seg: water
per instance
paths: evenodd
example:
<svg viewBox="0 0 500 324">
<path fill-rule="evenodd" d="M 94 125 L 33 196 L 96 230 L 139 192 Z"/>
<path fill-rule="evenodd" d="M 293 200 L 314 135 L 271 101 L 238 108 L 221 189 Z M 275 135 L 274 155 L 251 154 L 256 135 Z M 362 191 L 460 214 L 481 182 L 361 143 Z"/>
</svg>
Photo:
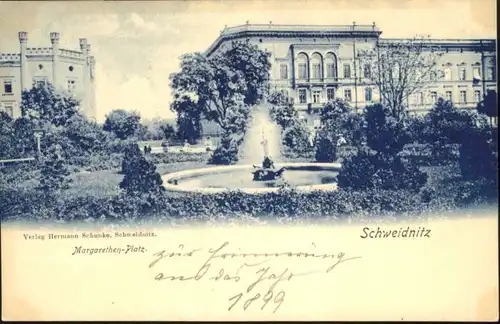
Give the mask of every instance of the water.
<svg viewBox="0 0 500 324">
<path fill-rule="evenodd" d="M 261 104 L 252 108 L 253 110 L 251 114 L 252 117 L 241 150 L 242 155 L 239 161 L 239 164 L 250 164 L 261 165 L 265 155 L 265 148 L 262 142 L 267 140 L 267 152 L 269 157 L 275 162 L 281 162 L 281 132 L 279 127 L 276 123 L 272 121 L 269 115 L 269 104 Z M 280 166 L 275 163 L 276 168 Z"/>
<path fill-rule="evenodd" d="M 194 176 L 190 178 L 186 178 L 179 180 L 179 185 L 190 188 L 203 187 L 236 189 L 247 188 L 256 188 L 277 187 L 284 184 L 283 180 L 286 181 L 290 186 L 302 186 L 335 183 L 335 178 L 338 173 L 330 170 L 285 170 L 282 180 L 272 181 L 253 181 L 251 171 L 249 168 L 248 170 L 234 170 L 227 172 L 212 173 Z"/>
</svg>

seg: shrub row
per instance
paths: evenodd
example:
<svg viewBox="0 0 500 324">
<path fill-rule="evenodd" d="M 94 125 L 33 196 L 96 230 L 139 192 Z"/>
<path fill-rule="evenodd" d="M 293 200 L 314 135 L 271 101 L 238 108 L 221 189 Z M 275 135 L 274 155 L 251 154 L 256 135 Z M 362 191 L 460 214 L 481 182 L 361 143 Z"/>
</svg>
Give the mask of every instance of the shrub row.
<svg viewBox="0 0 500 324">
<path fill-rule="evenodd" d="M 493 186 L 474 183 L 468 183 L 457 187 L 457 192 L 454 199 L 443 200 L 426 192 L 420 193 L 409 192 L 405 190 L 371 190 L 359 191 L 341 190 L 333 192 L 318 191 L 307 193 L 300 193 L 290 189 L 259 195 L 251 195 L 240 192 L 227 192 L 213 195 L 193 194 L 174 196 L 164 193 L 151 200 L 141 196 L 131 196 L 123 193 L 113 197 L 83 196 L 73 197 L 64 192 L 58 196 L 48 196 L 41 191 L 22 189 L 8 190 L 0 188 L 0 208 L 3 220 L 61 220 L 65 221 L 97 219 L 120 220 L 131 220 L 152 218 L 179 218 L 255 216 L 296 217 L 306 218 L 326 216 L 342 218 L 348 216 L 352 217 L 393 215 L 398 214 L 414 214 L 451 209 L 457 206 L 471 205 L 484 202 L 485 193 L 494 198 Z"/>
<path fill-rule="evenodd" d="M 438 152 L 436 148 L 429 144 L 408 144 L 404 146 L 402 151 L 397 154 L 401 157 L 406 160 L 410 160 L 419 165 L 425 166 L 429 166 L 446 165 L 452 162 L 458 161 L 459 157 L 459 144 L 454 144 L 444 145 Z"/>
</svg>

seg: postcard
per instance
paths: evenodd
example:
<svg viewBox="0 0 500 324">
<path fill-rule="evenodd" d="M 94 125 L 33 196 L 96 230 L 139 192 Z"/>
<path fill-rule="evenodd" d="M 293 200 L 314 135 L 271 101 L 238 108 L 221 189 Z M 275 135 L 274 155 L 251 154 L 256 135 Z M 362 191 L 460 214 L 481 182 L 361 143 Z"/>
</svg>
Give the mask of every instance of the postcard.
<svg viewBox="0 0 500 324">
<path fill-rule="evenodd" d="M 292 320 L 301 321 L 498 321 L 498 111 L 495 1 L 490 0 L 360 1 L 192 1 L 34 2 L 0 2 L 0 176 L 2 321 L 105 321 L 110 320 L 161 321 Z"/>
</svg>

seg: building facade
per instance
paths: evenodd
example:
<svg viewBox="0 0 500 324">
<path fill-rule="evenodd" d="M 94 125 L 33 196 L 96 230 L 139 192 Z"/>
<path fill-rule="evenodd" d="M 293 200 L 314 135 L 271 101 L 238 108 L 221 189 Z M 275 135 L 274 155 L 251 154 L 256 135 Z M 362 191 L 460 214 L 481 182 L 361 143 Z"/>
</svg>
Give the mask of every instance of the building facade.
<svg viewBox="0 0 500 324">
<path fill-rule="evenodd" d="M 90 45 L 86 39 L 80 39 L 80 51 L 64 49 L 59 47 L 60 34 L 55 32 L 49 34 L 52 47 L 28 47 L 28 34 L 24 32 L 19 32 L 20 53 L 0 53 L 0 109 L 15 118 L 21 117 L 21 100 L 22 90 L 30 90 L 33 86 L 50 83 L 58 90 L 73 96 L 80 101 L 80 111 L 89 118 L 95 118 L 95 60 L 90 51 Z"/>
<path fill-rule="evenodd" d="M 376 25 L 316 26 L 294 25 L 248 24 L 224 29 L 220 35 L 204 54 L 210 56 L 224 49 L 234 41 L 247 41 L 270 53 L 272 66 L 271 70 L 270 91 L 281 91 L 290 98 L 300 115 L 312 122 L 318 119 L 311 117 L 311 113 L 322 107 L 331 99 L 342 98 L 349 102 L 353 108 L 362 112 L 362 108 L 379 100 L 378 90 L 361 65 L 358 55 L 360 51 L 373 49 L 404 41 L 404 39 L 385 39 L 380 37 L 382 33 Z M 451 100 L 460 108 L 474 108 L 488 90 L 496 90 L 496 40 L 490 39 L 467 40 L 457 39 L 431 39 L 425 41 L 425 49 L 440 53 L 437 66 L 442 73 L 428 82 L 424 90 L 411 96 L 408 100 L 408 111 L 415 113 L 422 113 L 428 111 L 439 96 Z"/>
</svg>

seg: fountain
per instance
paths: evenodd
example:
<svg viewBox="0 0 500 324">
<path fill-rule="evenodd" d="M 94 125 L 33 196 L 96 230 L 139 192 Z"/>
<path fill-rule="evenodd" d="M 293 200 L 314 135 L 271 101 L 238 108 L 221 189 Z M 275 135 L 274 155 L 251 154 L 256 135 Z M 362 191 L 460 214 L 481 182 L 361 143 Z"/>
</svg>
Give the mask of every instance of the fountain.
<svg viewBox="0 0 500 324">
<path fill-rule="evenodd" d="M 252 112 L 252 116 L 248 130 L 241 148 L 241 154 L 238 164 L 229 166 L 220 166 L 188 170 L 167 174 L 162 177 L 164 185 L 168 190 L 182 192 L 216 193 L 228 190 L 237 190 L 254 194 L 275 191 L 286 185 L 303 191 L 316 190 L 336 190 L 336 176 L 341 167 L 339 163 L 288 163 L 282 162 L 281 151 L 281 133 L 278 125 L 271 120 L 268 112 L 269 106 L 262 104 L 255 107 Z"/>
</svg>

